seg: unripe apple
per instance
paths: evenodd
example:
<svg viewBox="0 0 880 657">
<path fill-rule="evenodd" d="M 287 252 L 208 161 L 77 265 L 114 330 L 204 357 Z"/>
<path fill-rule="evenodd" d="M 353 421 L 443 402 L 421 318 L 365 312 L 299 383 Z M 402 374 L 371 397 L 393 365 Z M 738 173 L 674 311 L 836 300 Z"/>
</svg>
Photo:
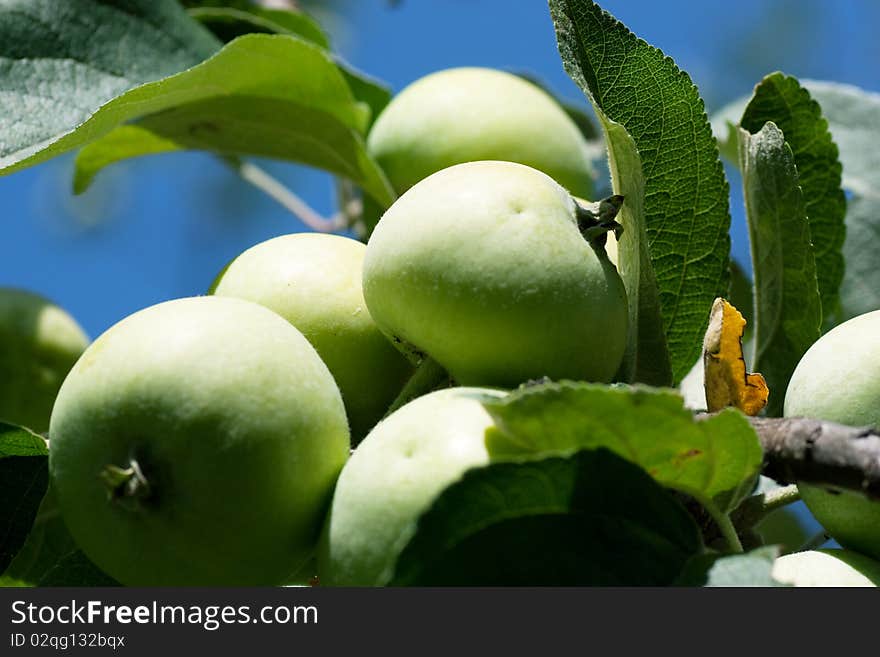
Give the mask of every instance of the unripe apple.
<svg viewBox="0 0 880 657">
<path fill-rule="evenodd" d="M 864 555 L 849 550 L 833 549 L 824 549 L 790 554 L 781 557 L 776 560 L 773 567 L 773 576 L 777 581 L 799 587 L 876 587 L 880 582 L 880 563 Z"/>
<path fill-rule="evenodd" d="M 784 404 L 785 417 L 803 416 L 857 426 L 871 426 L 880 430 L 880 311 L 873 311 L 853 318 L 837 326 L 814 343 L 798 364 L 789 383 Z M 801 495 L 808 508 L 828 532 L 843 546 L 880 559 L 880 502 L 872 501 L 860 493 L 799 484 Z"/>
<path fill-rule="evenodd" d="M 373 319 L 394 342 L 435 358 L 460 384 L 511 387 L 542 376 L 609 382 L 621 363 L 627 336 L 627 301 L 621 278 L 602 247 L 586 241 L 578 228 L 579 209 L 572 197 L 547 175 L 521 164 L 489 161 L 459 164 L 429 176 L 400 197 L 382 218 L 369 240 L 364 266 L 364 296 Z"/>
<path fill-rule="evenodd" d="M 44 432 L 48 429 L 51 410 L 62 381 L 90 341 L 75 320 L 66 312 L 43 297 L 23 290 L 0 287 L 0 420 L 27 427 L 36 432 Z"/>
<path fill-rule="evenodd" d="M 84 553 L 99 567 L 123 584 L 149 586 L 281 584 L 312 556 L 335 481 L 349 453 L 349 436 L 342 398 L 327 367 L 301 333 L 281 317 L 259 305 L 239 299 L 202 297 L 168 301 L 133 314 L 109 329 L 88 348 L 63 383 L 51 419 L 50 475 L 67 528 Z"/>
<path fill-rule="evenodd" d="M 466 470 L 486 464 L 489 460 L 484 438 L 485 430 L 494 423 L 481 403 L 481 399 L 503 396 L 500 391 L 472 388 L 449 388 L 424 395 L 407 404 L 379 423 L 354 452 L 339 478 L 318 552 L 318 571 L 321 584 L 359 586 L 386 585 L 392 576 L 397 557 L 414 533 L 418 519 L 444 489 L 462 476 Z"/>
<path fill-rule="evenodd" d="M 368 150 L 383 168 L 396 191 L 402 193 L 432 173 L 459 163 L 481 160 L 504 160 L 528 165 L 545 172 L 574 194 L 588 197 L 592 196 L 592 173 L 586 141 L 575 123 L 549 94 L 521 77 L 497 70 L 471 67 L 450 69 L 431 74 L 413 83 L 396 96 L 377 119 L 368 137 Z"/>
<path fill-rule="evenodd" d="M 341 236 L 312 233 L 301 233 L 274 238 L 252 247 L 233 260 L 219 276 L 212 287 L 214 295 L 242 298 L 258 303 L 279 314 L 300 330 L 315 348 L 334 376 L 345 403 L 354 442 L 359 441 L 385 413 L 412 372 L 412 366 L 378 329 L 370 316 L 363 298 L 361 279 L 365 247 L 361 242 Z"/>
</svg>

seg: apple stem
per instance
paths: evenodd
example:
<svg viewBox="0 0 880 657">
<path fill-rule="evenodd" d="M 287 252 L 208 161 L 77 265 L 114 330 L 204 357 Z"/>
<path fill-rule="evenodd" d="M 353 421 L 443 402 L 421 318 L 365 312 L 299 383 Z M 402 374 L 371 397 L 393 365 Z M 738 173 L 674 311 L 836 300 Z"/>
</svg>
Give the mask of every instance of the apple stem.
<svg viewBox="0 0 880 657">
<path fill-rule="evenodd" d="M 142 502 L 150 497 L 152 492 L 150 484 L 144 475 L 137 460 L 132 458 L 127 469 L 111 464 L 106 465 L 100 476 L 107 490 L 109 500 L 116 501 L 129 508 L 138 508 Z"/>
<path fill-rule="evenodd" d="M 450 382 L 450 375 L 442 366 L 429 356 L 425 356 L 417 367 L 412 375 L 388 409 L 384 417 L 388 416 L 410 401 L 439 388 L 448 386 Z"/>
</svg>

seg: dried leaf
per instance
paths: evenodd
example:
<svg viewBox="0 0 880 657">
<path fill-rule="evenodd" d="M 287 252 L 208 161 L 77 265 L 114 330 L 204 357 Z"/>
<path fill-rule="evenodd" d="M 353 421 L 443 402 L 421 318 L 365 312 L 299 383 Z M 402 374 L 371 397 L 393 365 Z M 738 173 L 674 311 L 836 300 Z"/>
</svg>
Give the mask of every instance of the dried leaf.
<svg viewBox="0 0 880 657">
<path fill-rule="evenodd" d="M 764 377 L 759 373 L 752 374 L 747 372 L 743 356 L 742 339 L 746 322 L 741 314 L 733 305 L 721 298 L 717 298 L 713 303 L 708 327 L 704 337 L 703 354 L 706 399 L 708 412 L 715 412 L 729 406 L 734 406 L 750 416 L 757 415 L 767 404 L 769 393 Z"/>
</svg>

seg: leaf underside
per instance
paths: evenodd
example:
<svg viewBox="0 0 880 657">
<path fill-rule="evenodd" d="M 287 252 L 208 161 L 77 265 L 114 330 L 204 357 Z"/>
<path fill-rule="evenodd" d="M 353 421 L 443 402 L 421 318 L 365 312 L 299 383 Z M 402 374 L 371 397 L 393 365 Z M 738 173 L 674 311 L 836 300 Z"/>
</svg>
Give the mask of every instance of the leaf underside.
<svg viewBox="0 0 880 657">
<path fill-rule="evenodd" d="M 767 122 L 772 122 L 781 130 L 791 150 L 797 171 L 797 182 L 802 191 L 805 212 L 809 220 L 809 230 L 815 263 L 815 270 L 823 313 L 826 318 L 838 312 L 839 290 L 844 274 L 844 260 L 842 252 L 845 236 L 846 200 L 841 181 L 842 167 L 838 157 L 838 150 L 819 105 L 797 79 L 778 72 L 768 76 L 757 86 L 740 122 L 742 128 L 753 134 L 760 132 Z"/>
<path fill-rule="evenodd" d="M 746 419 L 739 411 L 728 409 L 709 419 L 696 421 L 676 391 L 639 387 L 610 387 L 593 384 L 563 382 L 525 388 L 497 401 L 483 402 L 495 422 L 487 431 L 485 444 L 494 458 L 522 458 L 565 453 L 580 449 L 606 448 L 640 466 L 662 485 L 688 494 L 707 506 L 724 513 L 733 509 L 749 494 L 758 476 L 763 457 L 758 438 Z"/>
<path fill-rule="evenodd" d="M 606 450 L 588 450 L 572 455 L 522 463 L 501 463 L 471 470 L 458 482 L 446 489 L 419 521 L 417 531 L 399 557 L 392 585 L 557 585 L 662 585 L 672 583 L 689 559 L 701 550 L 701 541 L 694 521 L 675 499 L 638 468 Z"/>
<path fill-rule="evenodd" d="M 740 130 L 740 160 L 752 252 L 756 302 L 754 330 L 755 350 L 753 369 L 763 374 L 771 391 L 766 412 L 771 416 L 781 416 L 785 392 L 791 375 L 803 355 L 819 337 L 822 323 L 822 306 L 816 275 L 817 268 L 811 238 L 811 224 L 807 216 L 807 205 L 800 185 L 794 155 L 783 134 L 773 123 L 767 123 L 756 135 Z"/>
</svg>

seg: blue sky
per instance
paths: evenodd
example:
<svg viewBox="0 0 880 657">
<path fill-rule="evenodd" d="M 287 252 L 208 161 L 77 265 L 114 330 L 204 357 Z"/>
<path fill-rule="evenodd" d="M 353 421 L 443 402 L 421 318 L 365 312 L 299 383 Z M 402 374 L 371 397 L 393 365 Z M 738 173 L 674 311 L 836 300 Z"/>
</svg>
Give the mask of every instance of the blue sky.
<svg viewBox="0 0 880 657">
<path fill-rule="evenodd" d="M 93 337 L 133 311 L 166 299 L 203 293 L 224 263 L 246 248 L 269 237 L 305 229 L 297 220 L 204 154 L 181 154 L 139 159 L 102 173 L 93 189 L 82 198 L 70 195 L 71 159 L 67 157 L 0 179 L 0 205 L 2 209 L 0 285 L 20 286 L 45 294 L 67 308 Z M 711 109 L 749 91 L 764 73 L 779 69 L 797 76 L 839 80 L 880 92 L 880 47 L 873 30 L 880 22 L 880 6 L 873 0 L 743 0 L 736 2 L 677 0 L 656 1 L 606 0 L 600 4 L 623 20 L 634 32 L 665 51 L 692 75 Z M 565 97 L 586 102 L 561 69 L 547 7 L 543 0 L 408 0 L 392 11 L 383 0 L 358 0 L 333 28 L 336 46 L 350 62 L 398 89 L 431 71 L 459 65 L 481 65 L 534 73 Z M 319 210 L 330 213 L 334 195 L 328 175 L 287 164 L 271 164 L 272 170 Z M 734 252 L 741 260 L 748 257 L 741 215 L 734 204 Z"/>
</svg>

